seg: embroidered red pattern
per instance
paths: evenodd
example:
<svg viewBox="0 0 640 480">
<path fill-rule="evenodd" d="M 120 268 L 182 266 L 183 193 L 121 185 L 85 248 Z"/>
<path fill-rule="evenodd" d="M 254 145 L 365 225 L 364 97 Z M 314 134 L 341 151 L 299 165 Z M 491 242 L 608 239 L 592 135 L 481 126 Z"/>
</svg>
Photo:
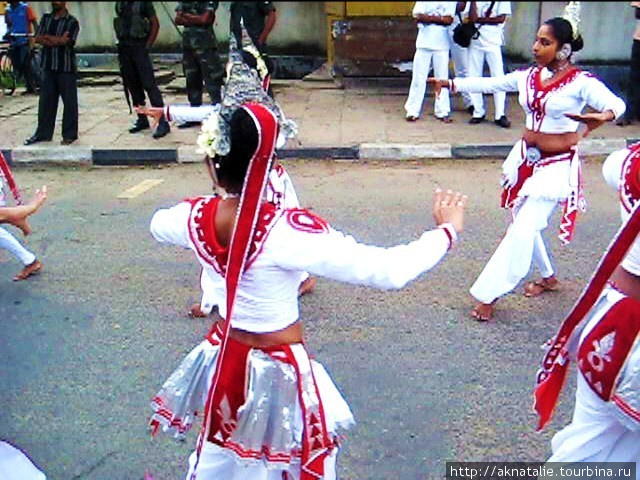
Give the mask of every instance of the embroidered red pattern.
<svg viewBox="0 0 640 480">
<path fill-rule="evenodd" d="M 542 70 L 540 67 L 536 66 L 531 68 L 527 81 L 527 100 L 528 106 L 532 113 L 533 119 L 532 129 L 539 132 L 546 113 L 546 103 L 551 95 L 575 80 L 582 72 L 578 67 L 573 67 L 570 72 L 560 79 L 552 82 L 546 85 L 542 84 L 541 74 Z"/>
<path fill-rule="evenodd" d="M 215 215 L 221 196 L 210 196 L 187 200 L 192 204 L 188 227 L 189 234 L 199 257 L 214 268 L 216 272 L 225 275 L 228 256 L 228 248 L 220 246 L 215 235 L 214 222 Z M 261 207 L 260 214 L 248 255 L 248 260 L 244 269 L 247 270 L 262 250 L 270 230 L 279 216 L 276 206 L 270 203 L 264 203 Z"/>
<path fill-rule="evenodd" d="M 632 350 L 640 331 L 640 316 L 635 312 L 638 308 L 638 302 L 630 298 L 625 298 L 614 304 L 593 329 L 585 338 L 578 351 L 578 366 L 583 376 L 593 391 L 605 401 L 610 401 L 614 393 L 620 372 Z"/>
<path fill-rule="evenodd" d="M 640 201 L 640 182 L 639 178 L 640 172 L 640 142 L 628 147 L 630 152 L 623 162 L 621 177 L 620 198 L 622 204 L 626 211 L 630 213 L 638 201 Z"/>
<path fill-rule="evenodd" d="M 289 209 L 287 212 L 287 221 L 294 229 L 309 233 L 315 233 L 320 234 L 329 232 L 329 227 L 326 221 L 318 216 L 304 209 Z"/>
</svg>

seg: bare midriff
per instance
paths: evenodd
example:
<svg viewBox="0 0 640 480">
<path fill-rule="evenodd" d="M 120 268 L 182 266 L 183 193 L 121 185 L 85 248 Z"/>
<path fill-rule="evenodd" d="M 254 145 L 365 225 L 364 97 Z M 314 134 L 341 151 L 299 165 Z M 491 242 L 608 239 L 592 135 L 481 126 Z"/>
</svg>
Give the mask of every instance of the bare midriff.
<svg viewBox="0 0 640 480">
<path fill-rule="evenodd" d="M 563 153 L 568 151 L 579 142 L 579 134 L 575 132 L 559 133 L 545 133 L 533 131 L 525 128 L 523 138 L 527 145 L 527 147 L 537 147 L 541 152 L 550 154 Z"/>
<path fill-rule="evenodd" d="M 246 331 L 232 327 L 229 332 L 229 337 L 241 343 L 254 348 L 267 348 L 281 345 L 285 345 L 299 343 L 303 342 L 303 331 L 302 322 L 296 320 L 296 322 L 281 330 L 270 332 L 259 333 Z M 226 321 L 220 318 L 217 322 L 220 329 L 224 331 Z"/>
<path fill-rule="evenodd" d="M 615 286 L 615 288 L 627 296 L 640 301 L 640 277 L 629 272 L 620 266 L 618 266 L 611 277 L 611 281 Z"/>
</svg>

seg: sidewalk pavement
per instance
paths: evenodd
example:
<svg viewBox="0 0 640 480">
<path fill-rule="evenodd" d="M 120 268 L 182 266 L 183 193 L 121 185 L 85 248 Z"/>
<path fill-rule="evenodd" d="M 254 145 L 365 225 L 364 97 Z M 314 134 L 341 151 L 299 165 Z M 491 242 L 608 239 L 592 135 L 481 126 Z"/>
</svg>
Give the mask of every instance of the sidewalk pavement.
<svg viewBox="0 0 640 480">
<path fill-rule="evenodd" d="M 512 121 L 511 129 L 503 129 L 493 123 L 493 101 L 491 96 L 485 96 L 488 120 L 478 125 L 468 125 L 469 114 L 462 108 L 461 98 L 454 98 L 453 123 L 445 124 L 433 117 L 433 97 L 425 98 L 425 111 L 417 122 L 410 123 L 405 120 L 403 107 L 408 88 L 382 86 L 359 81 L 341 87 L 333 81 L 275 80 L 274 85 L 275 96 L 287 116 L 297 122 L 299 129 L 298 139 L 289 141 L 279 153 L 280 158 L 376 160 L 451 159 L 503 158 L 522 133 L 524 116 L 515 95 L 508 95 L 507 115 Z M 179 129 L 173 124 L 171 133 L 158 140 L 153 139 L 149 129 L 133 135 L 127 131 L 135 116 L 129 114 L 121 84 L 79 86 L 80 131 L 78 141 L 69 146 L 60 146 L 62 106 L 59 110 L 53 141 L 23 147 L 24 140 L 33 134 L 36 126 L 38 97 L 15 92 L 12 96 L 0 96 L 0 118 L 2 122 L 0 149 L 12 164 L 50 164 L 132 165 L 179 162 L 199 162 L 203 157 L 195 153 L 195 144 L 198 128 Z M 580 143 L 583 155 L 604 155 L 640 139 L 640 124 L 621 127 L 609 122 Z M 161 86 L 166 104 L 187 103 L 185 93 Z"/>
</svg>

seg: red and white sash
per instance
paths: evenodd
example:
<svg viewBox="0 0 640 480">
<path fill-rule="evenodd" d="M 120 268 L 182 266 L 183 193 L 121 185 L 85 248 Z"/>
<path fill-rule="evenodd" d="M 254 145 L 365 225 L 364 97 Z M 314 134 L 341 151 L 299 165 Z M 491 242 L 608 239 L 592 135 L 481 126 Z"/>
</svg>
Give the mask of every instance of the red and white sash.
<svg viewBox="0 0 640 480">
<path fill-rule="evenodd" d="M 584 378 L 593 391 L 604 401 L 610 401 L 613 397 L 617 380 L 640 335 L 640 302 L 632 298 L 625 297 L 614 304 L 584 339 L 578 350 L 577 360 L 579 368 Z"/>
<path fill-rule="evenodd" d="M 5 178 L 10 189 L 13 195 L 17 205 L 22 205 L 22 198 L 16 183 L 12 172 L 1 151 L 0 153 L 0 174 Z"/>
<path fill-rule="evenodd" d="M 581 330 L 580 326 L 584 321 L 586 315 L 596 302 L 610 276 L 620 263 L 640 232 L 640 202 L 639 201 L 627 222 L 622 225 L 606 251 L 588 284 L 564 321 L 554 338 L 550 340 L 547 351 L 543 359 L 541 367 L 537 374 L 534 398 L 534 408 L 539 416 L 538 430 L 542 430 L 551 418 L 564 383 L 570 362 L 569 351 L 568 347 Z"/>
<path fill-rule="evenodd" d="M 221 437 L 223 441 L 234 428 L 232 415 L 228 421 L 221 421 L 220 412 L 223 406 L 232 410 L 232 405 L 242 404 L 246 387 L 234 373 L 248 353 L 250 348 L 229 340 L 229 332 L 233 316 L 233 308 L 238 285 L 248 260 L 259 220 L 260 207 L 274 156 L 278 129 L 278 119 L 269 109 L 259 103 L 247 103 L 241 107 L 251 116 L 258 131 L 258 145 L 248 167 L 239 204 L 235 225 L 229 246 L 226 270 L 227 306 L 227 316 L 215 372 L 206 402 L 203 429 L 198 439 L 197 456 L 191 480 L 196 480 L 198 464 L 204 440 L 218 442 Z M 331 443 L 328 436 L 322 408 L 313 418 L 305 418 L 301 461 L 302 465 L 301 480 L 310 480 L 324 478 L 324 459 L 330 452 Z M 304 399 L 300 402 L 304 409 Z"/>
</svg>

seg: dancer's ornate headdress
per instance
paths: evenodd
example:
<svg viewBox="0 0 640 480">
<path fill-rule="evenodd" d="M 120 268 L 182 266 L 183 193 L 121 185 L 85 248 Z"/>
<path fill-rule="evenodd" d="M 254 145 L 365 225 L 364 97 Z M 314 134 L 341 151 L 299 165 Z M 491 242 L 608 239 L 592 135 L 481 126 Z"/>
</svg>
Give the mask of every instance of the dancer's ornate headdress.
<svg viewBox="0 0 640 480">
<path fill-rule="evenodd" d="M 197 152 L 205 154 L 212 158 L 216 155 L 226 155 L 230 150 L 230 132 L 229 123 L 234 112 L 244 104 L 251 102 L 261 104 L 272 112 L 277 117 L 279 126 L 278 147 L 283 146 L 287 138 L 297 137 L 297 126 L 295 122 L 286 118 L 280 107 L 264 88 L 263 79 L 268 73 L 264 60 L 243 26 L 242 31 L 242 50 L 239 49 L 235 35 L 230 35 L 226 85 L 222 89 L 222 98 L 219 111 L 209 116 L 202 124 L 201 132 L 197 140 L 198 148 Z M 256 70 L 244 61 L 243 52 L 253 56 L 256 61 Z"/>
<path fill-rule="evenodd" d="M 579 30 L 580 26 L 580 1 L 569 1 L 565 7 L 562 17 L 568 21 L 572 25 L 573 37 L 574 40 L 577 39 L 580 34 Z"/>
</svg>

